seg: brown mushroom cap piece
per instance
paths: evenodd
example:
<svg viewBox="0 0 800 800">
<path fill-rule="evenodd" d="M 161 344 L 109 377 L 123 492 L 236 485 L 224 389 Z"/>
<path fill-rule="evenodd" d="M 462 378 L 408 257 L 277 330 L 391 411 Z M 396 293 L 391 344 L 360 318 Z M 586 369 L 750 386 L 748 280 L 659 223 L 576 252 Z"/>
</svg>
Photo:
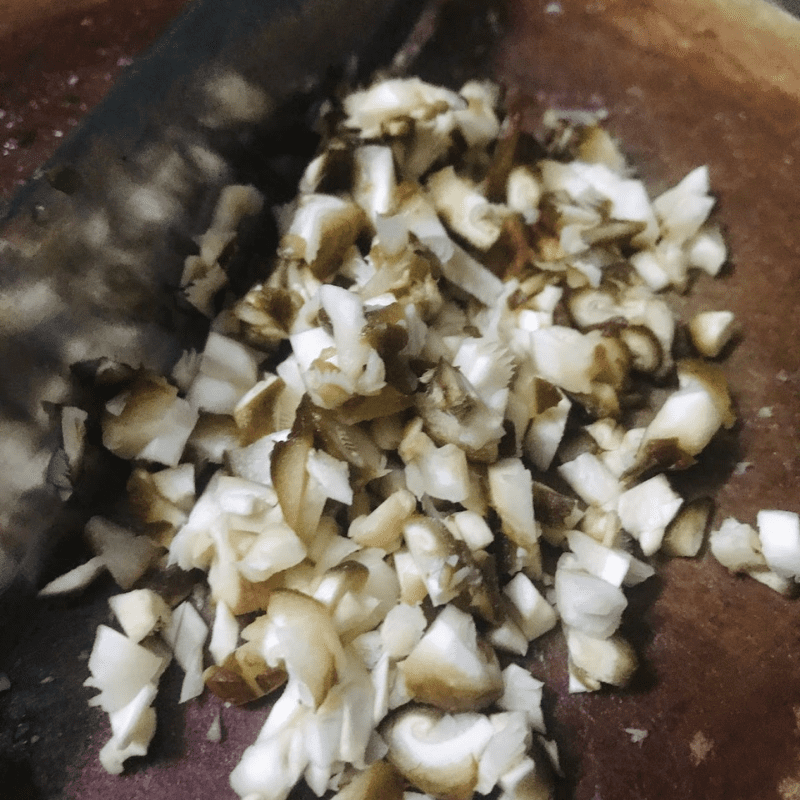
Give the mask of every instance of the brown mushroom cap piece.
<svg viewBox="0 0 800 800">
<path fill-rule="evenodd" d="M 380 732 L 388 746 L 387 759 L 415 786 L 438 800 L 467 800 L 472 797 L 478 778 L 478 759 L 495 732 L 487 716 L 473 713 L 449 714 L 433 708 L 411 705 L 404 708 L 389 718 L 381 727 Z"/>
<path fill-rule="evenodd" d="M 449 604 L 442 611 L 400 666 L 409 694 L 418 701 L 451 712 L 480 710 L 487 707 L 501 696 L 503 689 L 502 676 L 498 660 L 492 648 L 478 638 L 474 622 L 471 616 Z"/>
</svg>

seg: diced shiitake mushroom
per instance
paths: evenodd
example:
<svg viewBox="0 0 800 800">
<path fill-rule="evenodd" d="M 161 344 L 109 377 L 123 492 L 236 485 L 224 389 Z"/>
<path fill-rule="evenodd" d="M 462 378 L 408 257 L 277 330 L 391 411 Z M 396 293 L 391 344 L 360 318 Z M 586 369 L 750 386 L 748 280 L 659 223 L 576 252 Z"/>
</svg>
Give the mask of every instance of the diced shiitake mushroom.
<svg viewBox="0 0 800 800">
<path fill-rule="evenodd" d="M 387 758 L 414 786 L 440 800 L 467 800 L 472 797 L 478 782 L 478 766 L 481 754 L 494 736 L 494 728 L 486 716 L 475 713 L 448 714 L 439 710 L 422 706 L 408 706 L 390 718 L 381 728 L 381 733 L 389 748 Z"/>
<path fill-rule="evenodd" d="M 557 615 L 552 607 L 525 574 L 519 573 L 503 587 L 503 591 L 512 604 L 515 612 L 514 617 L 527 641 L 532 641 L 553 628 L 557 621 Z"/>
<path fill-rule="evenodd" d="M 129 590 L 154 562 L 159 554 L 159 548 L 147 537 L 134 534 L 131 530 L 124 528 L 101 517 L 92 517 L 86 525 L 86 535 L 91 545 L 120 588 Z"/>
<path fill-rule="evenodd" d="M 459 595 L 478 574 L 477 568 L 466 545 L 456 540 L 443 523 L 422 515 L 415 515 L 404 524 L 403 535 L 416 573 L 423 584 L 434 606 L 439 606 L 452 600 Z"/>
<path fill-rule="evenodd" d="M 108 712 L 118 711 L 132 701 L 146 684 L 157 678 L 163 665 L 163 659 L 148 649 L 107 626 L 99 626 L 93 649 L 89 659 L 90 678 L 85 681 L 85 685 L 99 689 L 101 693 L 90 700 L 90 705 L 98 705 Z"/>
<path fill-rule="evenodd" d="M 712 509 L 706 499 L 684 503 L 661 472 L 689 467 L 735 414 L 722 370 L 706 360 L 722 354 L 734 331 L 730 312 L 702 312 L 687 326 L 699 358 L 676 360 L 676 319 L 662 292 L 688 289 L 692 268 L 716 275 L 727 257 L 721 234 L 705 222 L 714 203 L 704 166 L 651 202 L 641 181 L 631 178 L 618 148 L 594 117 L 546 118 L 553 140 L 534 144 L 515 117 L 500 118 L 496 86 L 472 81 L 457 91 L 400 78 L 385 80 L 343 98 L 341 121 L 303 175 L 298 199 L 277 211 L 280 242 L 275 267 L 240 298 L 222 297 L 225 253 L 243 216 L 259 214 L 263 200 L 250 186 L 225 189 L 198 255 L 187 260 L 182 283 L 187 300 L 214 319 L 203 351 L 183 357 L 169 380 L 140 371 L 106 405 L 101 427 L 106 448 L 136 463 L 128 490 L 141 535 L 97 517 L 86 528 L 97 557 L 43 590 L 44 596 L 80 587 L 106 567 L 124 590 L 111 604 L 126 636 L 101 625 L 89 665 L 99 704 L 111 715 L 112 736 L 100 756 L 105 768 L 119 773 L 127 756 L 145 752 L 156 721 L 150 704 L 171 648 L 185 672 L 182 701 L 207 687 L 227 702 L 244 705 L 275 691 L 277 697 L 259 735 L 230 777 L 235 792 L 251 800 L 285 800 L 301 779 L 319 796 L 335 791 L 337 800 L 466 799 L 495 792 L 503 800 L 544 800 L 552 795 L 551 775 L 533 735 L 545 733 L 541 683 L 515 662 L 502 669 L 496 650 L 524 657 L 531 643 L 559 625 L 566 638 L 571 692 L 625 685 L 636 669 L 636 653 L 617 631 L 628 603 L 624 591 L 655 573 L 646 559 L 658 552 L 690 558 L 700 552 Z M 800 574 L 800 526 L 795 513 L 767 511 L 758 516 L 758 531 L 729 519 L 710 535 L 710 550 L 726 566 L 788 593 Z M 188 600 L 171 610 L 148 589 L 133 588 L 168 547 L 168 565 L 206 571 L 214 620 L 208 647 L 214 664 L 203 671 L 207 624 Z M 63 423 L 68 477 L 79 468 L 84 444 L 84 413 L 64 410 Z M 218 81 L 246 100 L 252 87 L 225 75 Z M 646 423 L 630 410 L 649 404 L 655 411 Z"/>
<path fill-rule="evenodd" d="M 763 554 L 757 532 L 749 525 L 740 523 L 731 517 L 723 522 L 718 530 L 712 532 L 710 536 L 710 549 L 717 560 L 733 572 L 744 572 L 766 568 L 766 561 Z"/>
<path fill-rule="evenodd" d="M 576 680 L 588 690 L 599 690 L 601 683 L 624 687 L 630 679 L 637 666 L 637 660 L 632 647 L 618 635 L 613 635 L 607 638 L 597 638 L 576 630 L 567 630 L 567 639 L 571 680 Z"/>
<path fill-rule="evenodd" d="M 130 389 L 107 403 L 103 424 L 103 445 L 122 458 L 146 460 L 175 467 L 198 418 L 198 410 L 188 401 L 178 396 L 178 390 L 164 379 L 142 375 Z"/>
<path fill-rule="evenodd" d="M 336 681 L 337 671 L 341 669 L 344 657 L 343 649 L 329 613 L 323 604 L 299 592 L 288 590 L 278 590 L 271 595 L 267 609 L 267 628 L 262 644 L 262 652 L 267 663 L 273 665 L 282 664 L 289 675 L 289 679 L 297 684 L 302 702 L 313 709 L 320 705 Z"/>
<path fill-rule="evenodd" d="M 364 226 L 364 213 L 355 203 L 327 195 L 304 195 L 300 201 L 292 222 L 281 243 L 282 255 L 286 258 L 299 260 L 305 263 L 317 278 L 325 278 L 334 272 L 341 257 L 356 240 Z"/>
<path fill-rule="evenodd" d="M 693 557 L 697 555 L 703 543 L 713 509 L 713 505 L 710 498 L 699 498 L 683 505 L 667 527 L 661 546 L 661 552 L 671 556 Z"/>
<path fill-rule="evenodd" d="M 169 622 L 171 615 L 170 609 L 162 598 L 150 589 L 140 589 L 111 597 L 109 603 L 123 630 L 131 641 L 139 642 L 159 627 Z"/>
<path fill-rule="evenodd" d="M 199 371 L 190 388 L 187 399 L 193 407 L 205 411 L 220 414 L 228 414 L 232 412 L 243 395 L 257 382 L 257 362 L 252 352 L 244 345 L 226 336 L 213 332 L 209 336 L 200 361 Z"/>
<path fill-rule="evenodd" d="M 622 525 L 639 543 L 645 555 L 651 555 L 660 548 L 667 527 L 684 501 L 672 489 L 664 475 L 658 475 L 628 490 L 620 495 L 617 508 Z"/>
<path fill-rule="evenodd" d="M 555 585 L 556 605 L 560 615 L 565 624 L 592 637 L 603 639 L 612 635 L 620 623 L 627 601 L 621 589 L 583 570 L 567 556 L 562 556 L 555 574 Z"/>
<path fill-rule="evenodd" d="M 99 756 L 102 765 L 109 773 L 118 774 L 122 772 L 125 760 L 130 757 L 145 754 L 155 732 L 156 720 L 155 712 L 151 705 L 156 696 L 158 680 L 169 659 L 101 624 L 98 629 L 93 649 L 89 659 L 90 678 L 85 681 L 84 685 L 99 689 L 100 693 L 89 701 L 90 705 L 99 705 L 109 714 L 112 732 L 112 736 L 102 749 Z"/>
<path fill-rule="evenodd" d="M 49 597 L 72 593 L 84 589 L 106 570 L 105 560 L 100 556 L 95 556 L 82 564 L 52 580 L 38 592 L 37 597 Z"/>
<path fill-rule="evenodd" d="M 176 608 L 170 616 L 163 630 L 164 638 L 173 650 L 176 660 L 185 672 L 181 690 L 180 702 L 184 702 L 201 694 L 204 688 L 203 669 L 203 648 L 208 630 L 206 624 L 192 604 L 188 600 Z"/>
<path fill-rule="evenodd" d="M 444 608 L 400 666 L 407 687 L 412 697 L 419 701 L 451 712 L 479 710 L 488 706 L 501 696 L 503 689 L 501 670 L 493 650 L 478 637 L 472 617 L 449 604 Z"/>
<path fill-rule="evenodd" d="M 362 772 L 356 775 L 351 782 L 334 796 L 333 800 L 377 800 L 381 798 L 388 800 L 403 800 L 405 783 L 401 775 L 395 767 L 385 761 L 381 760 L 375 762 Z"/>
<path fill-rule="evenodd" d="M 777 510 L 763 510 L 757 516 L 758 529 L 729 517 L 722 523 L 719 529 L 711 532 L 709 539 L 711 551 L 718 561 L 733 572 L 745 573 L 780 593 L 788 595 L 793 593 L 798 574 L 800 543 L 800 517 L 797 513 Z"/>
<path fill-rule="evenodd" d="M 689 322 L 689 329 L 693 343 L 700 354 L 706 357 L 711 358 L 717 357 L 732 337 L 734 332 L 734 317 L 731 311 L 707 311 L 699 313 Z"/>
<path fill-rule="evenodd" d="M 770 510 L 762 510 L 757 514 L 758 535 L 761 542 L 761 548 L 768 566 L 778 575 L 784 578 L 792 578 L 797 579 L 800 575 L 800 516 L 796 513 L 786 511 Z"/>
<path fill-rule="evenodd" d="M 221 699 L 234 705 L 244 705 L 271 693 L 285 684 L 288 678 L 286 670 L 281 667 L 269 667 L 260 652 L 257 643 L 247 642 L 231 652 L 217 665 L 208 668 L 202 675 L 207 687 Z"/>
</svg>

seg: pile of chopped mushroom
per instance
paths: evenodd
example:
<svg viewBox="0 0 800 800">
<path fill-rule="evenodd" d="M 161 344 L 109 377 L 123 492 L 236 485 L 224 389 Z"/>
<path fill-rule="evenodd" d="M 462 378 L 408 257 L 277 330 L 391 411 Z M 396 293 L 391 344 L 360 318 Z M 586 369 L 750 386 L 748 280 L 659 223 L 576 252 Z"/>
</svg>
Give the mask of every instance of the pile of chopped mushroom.
<svg viewBox="0 0 800 800">
<path fill-rule="evenodd" d="M 652 576 L 651 555 L 696 556 L 712 512 L 708 500 L 683 501 L 664 473 L 690 466 L 720 428 L 734 425 L 731 397 L 715 359 L 733 336 L 735 322 L 726 310 L 701 313 L 687 325 L 695 354 L 676 359 L 676 321 L 663 292 L 687 289 L 693 269 L 716 275 L 727 258 L 722 236 L 706 219 L 714 204 L 702 166 L 651 202 L 608 134 L 591 119 L 572 125 L 552 115 L 544 143 L 499 117 L 497 88 L 470 81 L 458 93 L 412 79 L 383 81 L 344 99 L 333 134 L 303 175 L 297 201 L 278 211 L 281 241 L 274 270 L 240 299 L 224 296 L 226 275 L 218 260 L 244 217 L 263 203 L 253 187 L 229 187 L 183 278 L 185 298 L 213 320 L 204 352 L 187 354 L 169 379 L 141 372 L 108 404 L 102 424 L 105 447 L 135 463 L 128 490 L 142 525 L 137 533 L 96 517 L 87 529 L 98 556 L 45 592 L 58 592 L 108 568 L 124 591 L 110 603 L 124 633 L 101 625 L 89 664 L 96 703 L 109 713 L 113 735 L 99 756 L 108 771 L 120 772 L 127 757 L 145 752 L 157 723 L 152 705 L 158 681 L 173 653 L 185 673 L 182 702 L 208 689 L 236 705 L 277 694 L 264 728 L 230 776 L 234 791 L 247 800 L 283 800 L 301 779 L 319 796 L 334 790 L 337 799 L 424 797 L 460 800 L 497 791 L 504 800 L 550 797 L 558 763 L 540 708 L 543 684 L 517 663 L 534 641 L 560 624 L 568 646 L 571 692 L 625 685 L 638 666 L 633 648 L 617 632 L 627 604 L 625 589 Z M 711 551 L 726 565 L 785 591 L 800 572 L 800 526 L 794 513 L 764 511 L 755 529 L 728 519 L 711 537 Z M 205 571 L 213 607 L 211 632 L 190 599 L 175 607 L 136 581 L 155 564 Z"/>
</svg>

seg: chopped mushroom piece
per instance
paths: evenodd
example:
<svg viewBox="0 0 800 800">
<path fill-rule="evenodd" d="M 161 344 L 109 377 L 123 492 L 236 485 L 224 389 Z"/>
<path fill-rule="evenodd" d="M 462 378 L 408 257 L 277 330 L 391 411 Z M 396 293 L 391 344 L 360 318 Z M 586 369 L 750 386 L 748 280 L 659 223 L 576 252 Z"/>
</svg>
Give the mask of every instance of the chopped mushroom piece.
<svg viewBox="0 0 800 800">
<path fill-rule="evenodd" d="M 290 684 L 273 707 L 255 743 L 246 749 L 241 759 L 231 774 L 230 783 L 235 792 L 242 797 L 254 796 L 268 800 L 286 800 L 291 790 L 301 777 L 308 764 L 309 759 L 304 740 L 304 728 L 310 712 L 299 700 L 297 693 Z"/>
<path fill-rule="evenodd" d="M 590 691 L 598 690 L 603 683 L 619 686 L 627 685 L 637 666 L 637 660 L 632 647 L 623 639 L 617 635 L 606 638 L 596 638 L 576 630 L 568 630 L 567 637 L 571 673 Z"/>
<path fill-rule="evenodd" d="M 220 715 L 217 712 L 211 723 L 206 734 L 206 738 L 208 741 L 217 743 L 222 740 L 222 728 Z"/>
<path fill-rule="evenodd" d="M 699 358 L 678 359 L 686 344 L 667 292 L 688 290 L 693 268 L 717 275 L 727 256 L 720 230 L 705 223 L 714 202 L 703 165 L 652 202 L 594 113 L 546 113 L 537 137 L 521 128 L 522 113 L 502 114 L 498 87 L 470 80 L 459 92 L 400 78 L 378 81 L 332 105 L 321 150 L 300 179 L 299 198 L 275 211 L 281 241 L 274 262 L 239 299 L 221 291 L 238 224 L 248 215 L 261 217 L 263 198 L 252 186 L 223 189 L 211 225 L 186 263 L 181 287 L 187 300 L 213 319 L 204 349 L 181 357 L 170 380 L 118 365 L 97 368 L 98 386 L 116 388 L 100 420 L 106 449 L 135 462 L 129 485 L 129 508 L 144 536 L 95 516 L 85 529 L 97 557 L 43 589 L 44 596 L 80 586 L 106 567 L 127 591 L 169 551 L 167 567 L 205 571 L 214 619 L 209 651 L 215 663 L 203 672 L 206 624 L 183 591 L 162 601 L 148 589 L 128 591 L 110 601 L 127 637 L 101 625 L 89 665 L 97 703 L 110 713 L 112 736 L 99 757 L 109 771 L 120 772 L 127 757 L 145 752 L 156 725 L 151 703 L 171 646 L 185 674 L 181 700 L 208 689 L 237 706 L 277 693 L 264 727 L 231 775 L 232 789 L 248 800 L 286 800 L 301 779 L 319 797 L 335 791 L 337 800 L 469 800 L 475 793 L 511 800 L 551 800 L 558 750 L 543 739 L 542 684 L 513 661 L 502 672 L 496 650 L 524 658 L 531 641 L 558 626 L 566 639 L 570 691 L 582 692 L 627 683 L 636 667 L 635 653 L 617 632 L 627 605 L 625 590 L 653 576 L 652 554 L 692 556 L 700 552 L 712 505 L 704 500 L 684 504 L 662 473 L 692 466 L 720 429 L 735 425 L 734 404 L 720 367 L 708 361 L 723 352 L 734 327 L 729 312 L 702 312 L 687 326 Z M 800 526 L 796 513 L 764 511 L 755 529 L 728 519 L 710 537 L 711 551 L 723 564 L 788 594 L 800 576 Z M 217 126 L 262 115 L 266 99 L 234 73 L 214 77 L 208 123 Z M 81 465 L 88 420 L 79 408 L 62 411 L 63 447 L 48 469 L 51 482 L 66 496 Z M 157 214 L 169 200 L 156 192 Z"/>
<path fill-rule="evenodd" d="M 150 589 L 141 589 L 114 596 L 108 600 L 113 611 L 125 633 L 132 641 L 139 642 L 159 627 L 169 623 L 171 613 L 168 606 L 160 596 Z"/>
<path fill-rule="evenodd" d="M 386 652 L 393 658 L 401 658 L 408 655 L 419 642 L 427 625 L 424 613 L 419 607 L 405 604 L 400 604 L 393 607 L 387 614 L 380 628 L 381 639 Z"/>
<path fill-rule="evenodd" d="M 454 444 L 446 444 L 439 448 L 421 429 L 421 425 L 411 424 L 397 450 L 406 465 L 405 478 L 409 489 L 420 499 L 425 495 L 456 503 L 465 501 L 470 495 L 470 484 L 468 464 L 465 452 Z"/>
<path fill-rule="evenodd" d="M 687 257 L 689 264 L 702 270 L 710 275 L 715 276 L 719 273 L 727 258 L 727 248 L 719 230 L 712 227 L 704 227 L 686 243 Z"/>
<path fill-rule="evenodd" d="M 239 625 L 229 608 L 224 602 L 218 601 L 216 607 L 215 615 L 209 647 L 209 651 L 217 664 L 221 664 L 237 648 L 240 632 Z"/>
<path fill-rule="evenodd" d="M 122 458 L 151 461 L 171 466 L 177 465 L 187 441 L 198 418 L 197 411 L 190 402 L 178 396 L 178 389 L 162 379 L 142 375 L 129 390 L 108 402 L 102 424 L 104 446 Z"/>
<path fill-rule="evenodd" d="M 553 794 L 552 782 L 548 771 L 543 764 L 528 756 L 499 778 L 499 784 L 503 790 L 500 796 L 500 800 L 552 800 Z"/>
<path fill-rule="evenodd" d="M 93 549 L 101 559 L 120 588 L 128 591 L 156 559 L 159 550 L 147 536 L 137 536 L 131 531 L 100 517 L 91 517 L 86 526 L 86 534 Z"/>
<path fill-rule="evenodd" d="M 441 112 L 466 106 L 465 100 L 452 91 L 426 83 L 417 78 L 408 79 L 391 79 L 378 82 L 368 89 L 350 94 L 344 102 L 344 108 L 348 116 L 345 122 L 346 127 L 357 129 L 365 139 L 377 138 L 387 131 L 387 127 L 392 121 L 405 119 L 426 120 Z"/>
<path fill-rule="evenodd" d="M 502 695 L 503 687 L 501 670 L 493 650 L 478 638 L 474 622 L 471 616 L 448 604 L 443 610 L 400 666 L 407 687 L 412 697 L 420 702 L 453 712 L 479 710 L 488 706 Z"/>
<path fill-rule="evenodd" d="M 622 525 L 639 543 L 645 555 L 651 555 L 659 549 L 668 525 L 672 520 L 683 502 L 682 498 L 675 493 L 663 475 L 658 475 L 632 488 L 620 495 L 617 508 Z"/>
<path fill-rule="evenodd" d="M 449 530 L 458 538 L 465 542 L 472 551 L 479 551 L 491 544 L 494 539 L 494 535 L 483 517 L 474 511 L 465 510 L 455 513 L 445 520 Z"/>
<path fill-rule="evenodd" d="M 411 553 L 406 549 L 402 549 L 394 553 L 393 562 L 401 588 L 401 599 L 404 603 L 415 606 L 422 602 L 428 594 L 428 589 L 425 581 Z"/>
<path fill-rule="evenodd" d="M 734 572 L 745 572 L 766 569 L 767 565 L 761 548 L 761 544 L 757 533 L 751 526 L 739 522 L 732 518 L 727 518 L 716 531 L 712 531 L 710 535 L 710 548 L 712 553 L 719 562 Z"/>
<path fill-rule="evenodd" d="M 573 460 L 563 464 L 557 469 L 561 475 L 585 503 L 602 507 L 614 507 L 619 500 L 621 487 L 617 479 L 593 453 L 583 453 Z"/>
<path fill-rule="evenodd" d="M 371 547 L 379 547 L 387 551 L 395 550 L 401 543 L 404 524 L 409 519 L 416 509 L 417 501 L 412 493 L 404 489 L 399 489 L 393 493 L 368 515 L 360 516 L 352 521 L 348 530 L 348 536 L 361 545 Z"/>
<path fill-rule="evenodd" d="M 51 581 L 38 592 L 37 597 L 44 597 L 55 596 L 66 594 L 86 588 L 91 583 L 106 569 L 106 564 L 102 556 L 95 556 L 88 561 L 63 574 Z"/>
<path fill-rule="evenodd" d="M 258 651 L 257 642 L 247 642 L 227 655 L 220 664 L 208 668 L 203 674 L 204 681 L 209 690 L 226 702 L 236 705 L 241 705 L 251 702 L 271 693 L 285 684 L 288 677 L 286 671 L 281 667 L 269 667 Z"/>
<path fill-rule="evenodd" d="M 628 603 L 621 589 L 572 565 L 567 556 L 562 556 L 559 562 L 555 577 L 556 606 L 562 618 L 567 625 L 590 636 L 603 639 L 612 635 L 619 625 L 623 611 Z"/>
<path fill-rule="evenodd" d="M 89 705 L 98 705 L 108 713 L 117 712 L 129 705 L 151 681 L 156 680 L 163 665 L 163 659 L 143 646 L 132 641 L 122 634 L 102 624 L 98 629 L 92 652 L 88 664 L 91 675 L 83 684 L 99 689 L 100 693 L 89 701 Z"/>
<path fill-rule="evenodd" d="M 605 546 L 592 537 L 579 531 L 569 531 L 567 535 L 567 541 L 571 550 L 575 555 L 581 568 L 615 586 L 621 586 L 625 580 L 630 570 L 632 559 L 630 554 L 622 550 Z"/>
<path fill-rule="evenodd" d="M 714 204 L 714 199 L 709 196 L 709 179 L 708 168 L 704 166 L 697 168 L 684 177 L 676 186 L 666 191 L 653 201 L 653 207 L 659 219 L 662 236 L 668 239 L 684 242 L 694 236 L 705 221 Z"/>
<path fill-rule="evenodd" d="M 502 414 L 488 407 L 474 385 L 468 380 L 463 371 L 441 359 L 429 381 L 427 391 L 421 395 L 417 407 L 429 435 L 438 443 L 455 445 L 464 450 L 468 456 L 476 460 L 493 461 L 497 455 L 497 446 L 503 435 Z M 473 357 L 472 366 L 476 363 Z"/>
<path fill-rule="evenodd" d="M 404 781 L 400 773 L 390 764 L 384 761 L 376 761 L 365 770 L 354 777 L 347 786 L 334 795 L 333 800 L 403 800 Z"/>
<path fill-rule="evenodd" d="M 667 527 L 660 551 L 670 556 L 683 557 L 693 557 L 697 555 L 703 543 L 713 509 L 713 505 L 710 498 L 699 498 L 683 505 Z"/>
<path fill-rule="evenodd" d="M 249 348 L 231 338 L 212 331 L 209 335 L 201 358 L 199 371 L 191 385 L 187 399 L 192 407 L 200 410 L 217 414 L 232 414 L 240 400 L 256 383 L 257 375 L 257 365 L 256 360 Z"/>
<path fill-rule="evenodd" d="M 479 763 L 476 790 L 479 794 L 487 794 L 495 787 L 501 775 L 505 774 L 522 761 L 531 746 L 532 735 L 526 716 L 522 711 L 491 714 L 489 718 L 495 732 L 482 754 Z"/>
<path fill-rule="evenodd" d="M 434 606 L 439 606 L 454 599 L 477 577 L 478 573 L 468 549 L 463 543 L 457 541 L 442 523 L 428 517 L 417 515 L 410 518 L 404 526 L 403 535 L 412 560 Z M 395 553 L 395 565 L 399 555 Z"/>
<path fill-rule="evenodd" d="M 539 470 L 547 470 L 551 465 L 563 436 L 572 404 L 569 399 L 558 390 L 548 384 L 555 391 L 555 404 L 545 408 L 540 407 L 536 414 L 531 420 L 524 437 L 524 445 L 525 453 Z M 536 384 L 540 386 L 545 381 L 540 381 Z"/>
<path fill-rule="evenodd" d="M 436 709 L 412 705 L 405 708 L 389 719 L 381 728 L 381 734 L 389 746 L 387 758 L 413 785 L 439 800 L 470 800 L 478 782 L 478 763 L 481 755 L 494 734 L 494 728 L 487 717 L 476 713 L 447 714 Z"/>
<path fill-rule="evenodd" d="M 328 195 L 309 194 L 302 196 L 291 223 L 281 243 L 281 254 L 288 259 L 295 259 L 307 264 L 315 277 L 323 279 L 334 272 L 340 259 L 354 243 L 364 227 L 364 212 L 354 203 Z"/>
<path fill-rule="evenodd" d="M 156 712 L 150 705 L 156 694 L 156 687 L 152 684 L 146 684 L 127 706 L 109 715 L 112 731 L 112 737 L 103 747 L 99 754 L 100 763 L 111 774 L 119 774 L 123 771 L 124 761 L 133 756 L 145 755 L 156 728 Z"/>
<path fill-rule="evenodd" d="M 784 578 L 800 579 L 800 515 L 792 512 L 773 510 L 761 510 L 757 516 L 758 533 L 761 544 L 761 549 L 768 566 L 778 575 Z"/>
<path fill-rule="evenodd" d="M 480 250 L 488 250 L 500 235 L 503 219 L 507 213 L 503 207 L 490 204 L 478 188 L 467 179 L 457 175 L 452 167 L 447 167 L 428 178 L 427 187 L 437 211 L 454 231 Z"/>
<path fill-rule="evenodd" d="M 504 691 L 498 702 L 498 707 L 508 711 L 520 711 L 525 713 L 532 729 L 541 733 L 545 733 L 545 724 L 541 706 L 544 683 L 536 679 L 525 669 L 513 663 L 503 670 Z"/>
<path fill-rule="evenodd" d="M 715 400 L 706 387 L 696 385 L 678 390 L 669 396 L 645 431 L 638 458 L 645 464 L 654 461 L 666 467 L 687 466 L 694 463 L 694 457 L 702 451 L 722 425 L 723 417 Z"/>
<path fill-rule="evenodd" d="M 706 311 L 695 315 L 689 323 L 689 329 L 693 343 L 702 356 L 713 358 L 717 357 L 731 339 L 734 333 L 734 316 L 732 312 L 726 311 Z"/>
<path fill-rule="evenodd" d="M 501 622 L 493 627 L 487 634 L 487 639 L 496 649 L 520 656 L 525 656 L 529 648 L 529 641 L 516 621 L 513 606 L 509 605 L 511 601 L 507 600 L 499 606 Z"/>
<path fill-rule="evenodd" d="M 540 572 L 539 530 L 534 518 L 533 487 L 531 474 L 524 466 L 520 459 L 505 459 L 490 466 L 488 470 L 488 481 L 492 502 L 501 520 L 503 532 L 510 541 L 529 553 L 533 561 L 534 574 Z"/>
<path fill-rule="evenodd" d="M 555 611 L 530 580 L 522 573 L 518 573 L 503 589 L 504 594 L 508 597 L 517 613 L 516 620 L 526 638 L 530 641 L 537 638 L 553 628 L 556 624 L 557 618 Z"/>
<path fill-rule="evenodd" d="M 296 591 L 280 589 L 271 594 L 267 610 L 268 630 L 262 642 L 262 651 L 267 663 L 276 666 L 282 663 L 291 681 L 296 683 L 302 704 L 317 709 L 334 685 L 344 660 L 342 645 L 333 626 L 333 621 L 326 607 L 314 599 Z M 296 634 L 302 630 L 302 637 Z"/>
<path fill-rule="evenodd" d="M 168 620 L 163 632 L 164 638 L 173 650 L 176 660 L 185 672 L 179 703 L 185 702 L 202 693 L 204 687 L 203 672 L 203 649 L 208 631 L 206 624 L 191 603 L 187 601 L 176 608 Z"/>
</svg>

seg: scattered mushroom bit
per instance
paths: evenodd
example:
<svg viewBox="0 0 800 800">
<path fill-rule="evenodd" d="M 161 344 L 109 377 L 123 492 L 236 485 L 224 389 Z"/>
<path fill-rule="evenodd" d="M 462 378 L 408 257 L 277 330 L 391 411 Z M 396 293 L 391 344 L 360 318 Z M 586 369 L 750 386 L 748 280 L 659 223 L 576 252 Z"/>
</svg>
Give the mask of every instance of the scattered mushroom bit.
<svg viewBox="0 0 800 800">
<path fill-rule="evenodd" d="M 691 465 L 720 428 L 734 425 L 731 398 L 714 358 L 730 338 L 734 320 L 724 311 L 697 316 L 690 327 L 699 358 L 683 358 L 675 346 L 677 325 L 663 291 L 686 289 L 693 268 L 716 275 L 726 258 L 725 244 L 707 218 L 713 203 L 704 166 L 651 202 L 607 133 L 589 120 L 575 128 L 573 154 L 546 148 L 499 114 L 499 90 L 489 83 L 468 82 L 459 93 L 412 79 L 385 80 L 345 98 L 338 127 L 303 175 L 299 199 L 277 214 L 283 234 L 274 269 L 240 299 L 223 301 L 203 353 L 186 355 L 170 379 L 140 373 L 107 406 L 103 427 L 106 446 L 136 463 L 129 490 L 142 527 L 136 534 L 99 517 L 88 526 L 99 568 L 108 568 L 127 593 L 111 601 L 125 635 L 101 625 L 89 665 L 97 703 L 110 714 L 113 736 L 100 755 L 105 768 L 117 773 L 128 756 L 145 752 L 156 723 L 151 700 L 172 652 L 185 672 L 181 702 L 207 689 L 238 705 L 282 689 L 258 737 L 230 776 L 233 788 L 246 800 L 283 800 L 301 779 L 319 796 L 333 790 L 340 799 L 415 796 L 460 800 L 497 791 L 504 800 L 552 797 L 553 771 L 540 703 L 543 685 L 512 660 L 560 623 L 568 645 L 570 692 L 625 685 L 636 669 L 635 649 L 617 632 L 627 605 L 625 590 L 651 577 L 653 554 L 697 555 L 712 511 L 708 500 L 682 501 L 666 475 Z M 800 575 L 800 526 L 794 513 L 760 513 L 757 530 L 729 519 L 711 537 L 711 551 L 727 566 L 785 592 Z M 262 206 L 253 188 L 227 189 L 197 258 L 188 263 L 183 286 L 191 303 L 213 316 L 226 278 L 218 255 L 234 239 L 237 220 Z M 190 600 L 167 602 L 136 583 L 157 562 L 207 573 L 212 665 L 203 671 L 208 625 Z"/>
</svg>

